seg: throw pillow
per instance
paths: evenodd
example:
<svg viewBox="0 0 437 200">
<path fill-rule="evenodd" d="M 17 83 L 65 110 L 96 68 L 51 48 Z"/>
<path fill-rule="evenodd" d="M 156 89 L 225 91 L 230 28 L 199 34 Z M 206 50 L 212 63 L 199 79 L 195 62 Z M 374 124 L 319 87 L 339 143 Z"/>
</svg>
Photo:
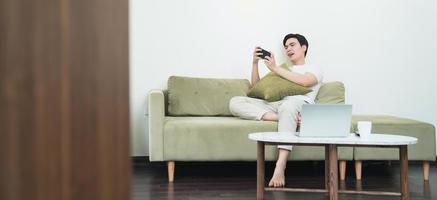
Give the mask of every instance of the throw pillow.
<svg viewBox="0 0 437 200">
<path fill-rule="evenodd" d="M 344 104 L 345 102 L 345 88 L 343 83 L 338 81 L 334 82 L 323 83 L 320 88 L 317 95 L 316 100 L 315 98 L 316 103 L 321 104 Z"/>
<path fill-rule="evenodd" d="M 252 87 L 247 95 L 250 97 L 263 99 L 269 102 L 277 101 L 282 99 L 283 97 L 297 95 L 303 95 L 308 93 L 312 91 L 311 89 L 307 88 L 285 79 L 276 74 L 271 72 L 265 76 L 260 80 Z M 284 64 L 280 66 L 288 70 Z"/>
</svg>

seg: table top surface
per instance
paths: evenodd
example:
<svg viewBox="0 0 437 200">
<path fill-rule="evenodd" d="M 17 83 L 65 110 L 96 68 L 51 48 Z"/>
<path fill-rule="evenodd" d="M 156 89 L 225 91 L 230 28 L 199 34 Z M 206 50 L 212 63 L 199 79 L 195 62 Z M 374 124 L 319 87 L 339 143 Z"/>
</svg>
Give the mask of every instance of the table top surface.
<svg viewBox="0 0 437 200">
<path fill-rule="evenodd" d="M 417 138 L 407 136 L 386 134 L 374 133 L 370 134 L 367 138 L 362 138 L 354 133 L 352 133 L 347 137 L 301 137 L 297 136 L 293 133 L 289 132 L 258 132 L 249 134 L 249 139 L 257 141 L 276 143 L 306 144 L 331 144 L 354 145 L 374 145 L 389 146 L 404 145 L 417 144 Z"/>
</svg>

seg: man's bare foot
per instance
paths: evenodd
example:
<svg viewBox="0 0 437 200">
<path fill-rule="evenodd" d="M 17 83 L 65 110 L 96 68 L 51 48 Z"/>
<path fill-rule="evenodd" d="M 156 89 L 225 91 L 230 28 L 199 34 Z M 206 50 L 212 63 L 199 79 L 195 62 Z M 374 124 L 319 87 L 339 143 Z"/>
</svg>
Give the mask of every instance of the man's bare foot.
<svg viewBox="0 0 437 200">
<path fill-rule="evenodd" d="M 285 184 L 285 177 L 284 173 L 285 169 L 285 165 L 281 164 L 276 164 L 276 166 L 272 177 L 269 183 L 269 187 L 283 187 Z"/>
<path fill-rule="evenodd" d="M 262 120 L 267 121 L 278 121 L 278 116 L 277 114 L 272 112 L 267 112 L 269 113 L 265 113 L 262 117 Z"/>
</svg>

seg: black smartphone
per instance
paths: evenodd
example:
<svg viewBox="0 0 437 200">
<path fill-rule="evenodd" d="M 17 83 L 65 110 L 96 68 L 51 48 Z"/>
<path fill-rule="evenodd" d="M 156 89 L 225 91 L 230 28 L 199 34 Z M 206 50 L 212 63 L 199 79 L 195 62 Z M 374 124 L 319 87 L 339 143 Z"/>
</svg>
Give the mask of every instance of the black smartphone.
<svg viewBox="0 0 437 200">
<path fill-rule="evenodd" d="M 266 57 L 270 57 L 271 56 L 270 52 L 267 51 L 261 48 L 259 48 L 261 49 L 257 51 L 263 54 L 259 56 L 261 59 L 266 59 Z"/>
</svg>

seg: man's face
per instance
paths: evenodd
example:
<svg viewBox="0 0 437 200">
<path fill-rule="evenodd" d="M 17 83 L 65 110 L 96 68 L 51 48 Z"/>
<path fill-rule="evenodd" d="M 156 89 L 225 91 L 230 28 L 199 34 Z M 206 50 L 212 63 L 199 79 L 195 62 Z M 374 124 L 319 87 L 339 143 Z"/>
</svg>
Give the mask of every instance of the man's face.
<svg viewBox="0 0 437 200">
<path fill-rule="evenodd" d="M 286 42 L 284 47 L 287 55 L 292 62 L 297 61 L 301 59 L 304 59 L 305 55 L 305 52 L 307 48 L 305 45 L 303 46 L 302 47 L 296 38 L 289 38 Z"/>
</svg>

